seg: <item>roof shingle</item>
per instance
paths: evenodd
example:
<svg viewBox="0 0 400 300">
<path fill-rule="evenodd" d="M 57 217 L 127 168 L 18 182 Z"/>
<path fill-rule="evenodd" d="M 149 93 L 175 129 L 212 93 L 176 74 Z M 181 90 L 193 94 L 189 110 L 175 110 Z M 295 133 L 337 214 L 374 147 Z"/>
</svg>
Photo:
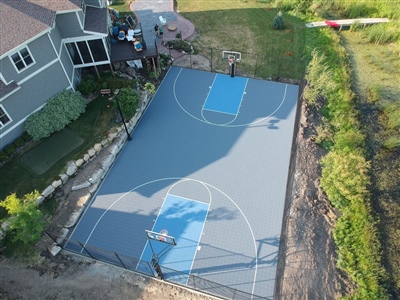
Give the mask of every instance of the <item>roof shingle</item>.
<svg viewBox="0 0 400 300">
<path fill-rule="evenodd" d="M 19 45 L 44 31 L 49 29 L 52 25 L 56 12 L 73 10 L 77 10 L 81 8 L 82 0 L 0 0 L 0 56 L 1 56 Z"/>
</svg>

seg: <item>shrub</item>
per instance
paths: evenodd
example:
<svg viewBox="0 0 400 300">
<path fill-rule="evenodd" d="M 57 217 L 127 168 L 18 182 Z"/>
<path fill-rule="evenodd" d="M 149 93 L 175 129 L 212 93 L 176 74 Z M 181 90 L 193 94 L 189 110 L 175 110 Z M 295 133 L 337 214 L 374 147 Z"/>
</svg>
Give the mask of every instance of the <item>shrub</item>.
<svg viewBox="0 0 400 300">
<path fill-rule="evenodd" d="M 14 140 L 13 144 L 14 144 L 16 148 L 19 148 L 25 145 L 26 142 L 25 141 L 22 137 L 21 135 L 20 137 Z"/>
<path fill-rule="evenodd" d="M 77 88 L 77 90 L 83 94 L 83 95 L 88 96 L 92 94 L 97 93 L 102 89 L 101 85 L 96 79 L 91 76 L 88 77 L 88 78 L 81 81 Z"/>
<path fill-rule="evenodd" d="M 4 147 L 3 151 L 10 157 L 14 155 L 16 151 L 15 145 L 11 144 L 8 144 L 8 145 Z"/>
<path fill-rule="evenodd" d="M 139 95 L 132 89 L 122 88 L 117 96 L 117 100 L 119 101 L 123 115 L 124 118 L 129 119 L 133 117 L 136 111 L 137 106 L 139 101 Z"/>
<path fill-rule="evenodd" d="M 108 78 L 102 83 L 104 84 L 103 88 L 107 88 L 112 90 L 124 88 L 131 88 L 135 85 L 135 81 L 133 80 L 122 78 Z"/>
<path fill-rule="evenodd" d="M 86 106 L 85 101 L 79 92 L 75 92 L 68 90 L 59 94 L 54 98 L 48 101 L 42 110 L 36 112 L 27 118 L 24 126 L 29 135 L 36 141 L 49 136 L 53 133 L 62 129 L 72 121 L 77 119 L 85 110 Z"/>
<path fill-rule="evenodd" d="M 0 206 L 5 208 L 10 216 L 8 220 L 10 225 L 9 229 L 13 235 L 12 241 L 15 242 L 20 241 L 24 243 L 34 242 L 40 238 L 45 225 L 45 223 L 42 218 L 43 216 L 42 212 L 38 208 L 36 202 L 37 198 L 41 195 L 36 191 L 32 192 L 32 193 L 25 195 L 23 199 L 18 198 L 15 193 L 8 196 L 4 201 L 0 202 Z"/>
<path fill-rule="evenodd" d="M 272 25 L 274 29 L 278 29 L 279 30 L 284 28 L 284 21 L 282 17 L 282 13 L 280 12 L 274 17 Z"/>
<path fill-rule="evenodd" d="M 148 92 L 151 96 L 152 95 L 154 94 L 156 89 L 155 90 L 155 85 L 149 82 L 147 82 L 144 86 L 144 90 Z"/>
<path fill-rule="evenodd" d="M 24 141 L 24 142 L 28 142 L 32 140 L 32 137 L 28 134 L 29 133 L 25 131 L 22 135 L 23 136 L 21 136 Z"/>
<path fill-rule="evenodd" d="M 9 157 L 9 156 L 5 151 L 1 150 L 0 151 L 0 162 L 5 162 Z"/>
<path fill-rule="evenodd" d="M 168 41 L 166 44 L 167 48 L 173 48 L 174 50 L 188 52 L 186 53 L 190 53 L 192 52 L 192 48 L 190 43 L 184 40 L 177 39 L 177 40 Z"/>
</svg>

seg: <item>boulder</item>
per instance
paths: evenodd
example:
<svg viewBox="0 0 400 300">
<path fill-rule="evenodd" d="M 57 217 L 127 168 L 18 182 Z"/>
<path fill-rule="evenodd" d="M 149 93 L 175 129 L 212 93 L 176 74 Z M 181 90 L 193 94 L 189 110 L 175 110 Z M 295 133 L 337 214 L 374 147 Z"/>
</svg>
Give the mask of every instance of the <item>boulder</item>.
<svg viewBox="0 0 400 300">
<path fill-rule="evenodd" d="M 60 174 L 59 176 L 63 184 L 64 184 L 68 181 L 69 177 L 68 175 L 64 174 Z"/>
<path fill-rule="evenodd" d="M 114 161 L 115 160 L 115 156 L 112 153 L 108 153 L 104 158 L 102 162 L 101 163 L 102 168 L 101 166 L 101 168 L 105 171 L 107 171 Z"/>
<path fill-rule="evenodd" d="M 57 188 L 62 185 L 62 180 L 60 179 L 58 180 L 53 181 L 51 185 L 55 188 Z"/>
<path fill-rule="evenodd" d="M 102 148 L 102 147 L 101 143 L 96 143 L 93 147 L 96 152 L 99 152 Z"/>
<path fill-rule="evenodd" d="M 103 146 L 105 146 L 109 143 L 108 139 L 104 139 L 101 141 L 101 145 Z"/>
<path fill-rule="evenodd" d="M 90 157 L 91 157 L 95 156 L 96 152 L 93 148 L 92 148 L 88 150 L 88 153 Z"/>
<path fill-rule="evenodd" d="M 37 201 L 37 205 L 40 205 L 42 202 L 43 204 L 43 202 L 46 198 L 45 197 L 41 195 L 41 196 L 38 197 L 36 203 Z"/>
<path fill-rule="evenodd" d="M 85 155 L 84 153 L 83 159 L 86 163 L 87 162 L 90 160 L 90 155 L 86 153 Z"/>
<path fill-rule="evenodd" d="M 116 133 L 109 133 L 108 136 L 108 140 L 111 142 L 116 136 L 117 138 L 118 133 L 114 132 Z"/>
<path fill-rule="evenodd" d="M 80 197 L 77 203 L 78 207 L 80 207 L 85 206 L 88 201 L 90 200 L 91 194 L 89 193 L 86 194 Z"/>
<path fill-rule="evenodd" d="M 91 195 L 95 194 L 100 185 L 101 181 L 99 181 L 91 185 L 89 189 L 89 193 L 93 194 Z"/>
<path fill-rule="evenodd" d="M 65 228 L 62 228 L 56 241 L 57 241 L 58 244 L 62 244 L 64 241 L 69 232 L 69 229 Z"/>
<path fill-rule="evenodd" d="M 85 162 L 85 160 L 81 158 L 82 159 L 78 159 L 75 163 L 77 167 L 81 167 Z"/>
<path fill-rule="evenodd" d="M 74 182 L 73 186 L 72 186 L 71 190 L 74 191 L 89 187 L 92 184 L 88 181 L 86 180 L 82 182 Z"/>
<path fill-rule="evenodd" d="M 55 188 L 51 185 L 46 188 L 45 189 L 42 193 L 42 196 L 46 198 L 50 196 L 55 190 Z"/>
<path fill-rule="evenodd" d="M 94 170 L 91 176 L 88 180 L 90 183 L 91 184 L 95 183 L 99 181 L 103 175 L 104 171 L 103 169 L 96 169 L 98 170 Z"/>
<path fill-rule="evenodd" d="M 75 211 L 71 214 L 70 218 L 67 222 L 64 227 L 66 228 L 70 228 L 74 226 L 77 222 L 79 219 L 79 218 L 84 210 L 85 206 L 81 206 L 79 210 Z"/>
<path fill-rule="evenodd" d="M 108 152 L 115 156 L 118 154 L 119 150 L 118 145 L 115 143 L 112 144 L 107 148 Z M 124 135 L 125 137 L 126 140 L 126 135 Z"/>
<path fill-rule="evenodd" d="M 54 244 L 49 248 L 49 252 L 54 256 L 56 256 L 61 252 L 62 248 L 56 244 Z"/>
<path fill-rule="evenodd" d="M 75 163 L 76 162 L 70 162 L 69 164 L 68 162 L 66 174 L 69 176 L 71 176 L 75 174 L 78 168 Z"/>
</svg>

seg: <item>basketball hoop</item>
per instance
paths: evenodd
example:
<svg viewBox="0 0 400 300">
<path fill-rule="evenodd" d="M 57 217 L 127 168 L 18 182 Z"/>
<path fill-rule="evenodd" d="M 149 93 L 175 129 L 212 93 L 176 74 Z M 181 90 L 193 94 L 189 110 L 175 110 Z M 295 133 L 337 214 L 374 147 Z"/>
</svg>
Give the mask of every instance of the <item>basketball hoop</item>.
<svg viewBox="0 0 400 300">
<path fill-rule="evenodd" d="M 235 59 L 235 57 L 233 56 L 229 56 L 228 61 L 230 66 L 234 63 Z"/>
<path fill-rule="evenodd" d="M 166 241 L 166 236 L 168 235 L 168 231 L 166 229 L 162 229 L 160 232 L 160 235 L 157 235 L 156 238 L 158 240 L 164 242 Z"/>
</svg>

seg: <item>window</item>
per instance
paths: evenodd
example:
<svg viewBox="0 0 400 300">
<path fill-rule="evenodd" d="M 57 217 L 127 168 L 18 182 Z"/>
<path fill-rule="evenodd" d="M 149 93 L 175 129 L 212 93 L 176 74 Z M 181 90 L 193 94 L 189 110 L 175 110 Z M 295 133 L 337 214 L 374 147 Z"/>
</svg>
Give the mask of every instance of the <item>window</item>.
<svg viewBox="0 0 400 300">
<path fill-rule="evenodd" d="M 0 128 L 1 128 L 11 121 L 10 117 L 8 115 L 5 111 L 1 105 L 0 107 Z"/>
<path fill-rule="evenodd" d="M 93 57 L 96 62 L 107 61 L 108 59 L 106 52 L 104 48 L 103 41 L 100 39 L 95 39 L 97 40 L 92 40 L 88 41 Z"/>
<path fill-rule="evenodd" d="M 87 64 L 108 61 L 108 57 L 102 39 L 95 39 L 97 40 L 80 41 L 68 43 L 65 44 L 67 48 L 69 54 L 75 66 L 76 65 Z"/>
<path fill-rule="evenodd" d="M 34 62 L 30 53 L 28 49 L 26 48 L 24 48 L 19 51 L 11 56 L 12 60 L 18 71 L 21 71 L 26 68 L 30 65 L 34 63 Z"/>
</svg>

